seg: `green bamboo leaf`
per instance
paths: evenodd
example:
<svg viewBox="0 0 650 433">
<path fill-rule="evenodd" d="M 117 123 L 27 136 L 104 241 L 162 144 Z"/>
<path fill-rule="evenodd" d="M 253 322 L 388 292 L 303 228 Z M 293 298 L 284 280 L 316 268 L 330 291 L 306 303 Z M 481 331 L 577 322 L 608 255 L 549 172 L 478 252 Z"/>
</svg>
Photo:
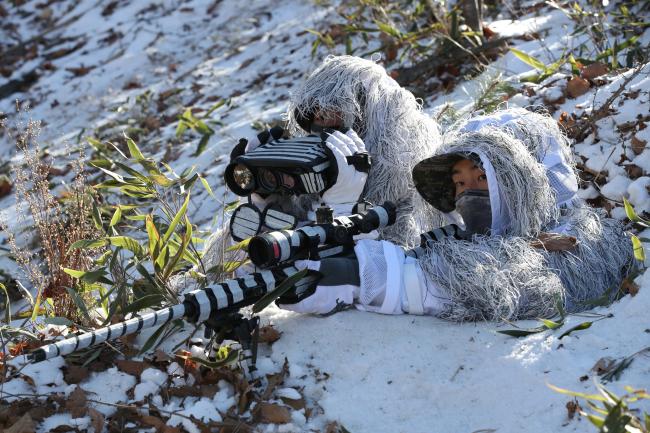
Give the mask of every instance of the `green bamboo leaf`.
<svg viewBox="0 0 650 433">
<path fill-rule="evenodd" d="M 219 360 L 215 361 L 211 361 L 196 357 L 189 357 L 190 360 L 210 369 L 215 369 L 231 365 L 239 361 L 240 354 L 240 350 L 230 350 L 226 358 Z M 184 358 L 183 355 L 179 357 Z"/>
<path fill-rule="evenodd" d="M 396 38 L 401 39 L 402 37 L 402 33 L 397 29 L 388 23 L 384 23 L 377 20 L 374 21 L 380 31 Z"/>
<path fill-rule="evenodd" d="M 202 154 L 205 150 L 209 141 L 210 137 L 213 134 L 203 134 L 198 144 L 195 152 L 193 156 L 198 156 Z"/>
<path fill-rule="evenodd" d="M 69 275 L 85 283 L 91 284 L 99 282 L 106 284 L 113 284 L 113 282 L 109 280 L 105 277 L 107 273 L 105 268 L 102 267 L 91 271 L 81 271 L 68 268 L 63 268 L 64 272 Z"/>
<path fill-rule="evenodd" d="M 562 339 L 563 337 L 567 336 L 573 332 L 590 328 L 593 323 L 593 322 L 589 321 L 587 322 L 583 322 L 569 329 L 559 336 L 558 339 Z"/>
<path fill-rule="evenodd" d="M 149 253 L 153 261 L 155 262 L 160 251 L 160 236 L 154 224 L 152 215 L 145 215 L 145 225 L 148 236 L 148 241 Z"/>
<path fill-rule="evenodd" d="M 121 247 L 134 253 L 138 258 L 143 257 L 145 253 L 144 250 L 137 240 L 127 236 L 112 236 L 107 238 L 110 241 L 111 245 Z"/>
<path fill-rule="evenodd" d="M 209 116 L 210 115 L 216 110 L 226 104 L 227 100 L 222 99 L 209 108 L 204 117 L 204 118 Z"/>
<path fill-rule="evenodd" d="M 80 240 L 75 242 L 69 247 L 68 251 L 75 249 L 90 249 L 102 247 L 108 245 L 109 243 L 107 240 L 102 238 L 102 239 L 91 240 L 87 239 Z"/>
<path fill-rule="evenodd" d="M 540 326 L 540 327 L 528 329 L 520 329 L 500 330 L 496 332 L 499 333 L 510 336 L 515 337 L 523 337 L 534 334 L 546 331 L 549 329 L 545 326 Z"/>
<path fill-rule="evenodd" d="M 152 182 L 145 175 L 134 169 L 124 164 L 119 162 L 115 162 L 115 165 L 123 170 L 132 176 L 134 178 L 124 178 L 129 184 L 134 185 L 144 185 Z"/>
<path fill-rule="evenodd" d="M 185 232 L 182 239 L 182 242 L 174 255 L 169 263 L 165 267 L 163 271 L 163 278 L 166 279 L 171 275 L 175 268 L 181 257 L 183 257 L 187 251 L 187 248 L 192 238 L 192 227 L 188 217 L 185 215 Z"/>
<path fill-rule="evenodd" d="M 101 167 L 106 169 L 110 169 L 112 167 L 113 163 L 113 162 L 107 159 L 93 159 L 87 162 L 96 167 Z"/>
<path fill-rule="evenodd" d="M 43 323 L 51 325 L 60 326 L 70 326 L 74 324 L 72 321 L 64 317 L 47 317 L 43 319 Z"/>
<path fill-rule="evenodd" d="M 253 313 L 257 314 L 265 308 L 271 303 L 289 290 L 299 281 L 308 274 L 309 269 L 302 269 L 284 280 L 272 291 L 267 293 L 254 304 L 252 308 Z"/>
<path fill-rule="evenodd" d="M 215 196 L 207 180 L 207 179 L 200 175 L 198 175 L 201 182 L 206 190 L 210 196 L 214 198 Z"/>
<path fill-rule="evenodd" d="M 140 161 L 145 159 L 144 155 L 142 154 L 137 145 L 131 138 L 127 137 L 126 138 L 127 145 L 130 153 L 131 158 L 135 159 L 136 161 Z"/>
<path fill-rule="evenodd" d="M 162 174 L 150 174 L 149 177 L 153 182 L 161 186 L 166 188 L 172 186 L 175 182 L 174 180 L 170 179 L 164 175 Z"/>
<path fill-rule="evenodd" d="M 157 307 L 161 305 L 165 299 L 162 295 L 158 294 L 149 294 L 137 299 L 127 306 L 122 312 L 124 314 L 133 313 L 149 308 Z"/>
<path fill-rule="evenodd" d="M 247 252 L 248 244 L 251 242 L 249 241 L 253 238 L 248 238 L 235 244 L 225 249 L 226 252 L 237 251 L 242 250 Z"/>
<path fill-rule="evenodd" d="M 183 204 L 179 210 L 174 217 L 172 221 L 164 235 L 162 240 L 163 244 L 167 243 L 172 234 L 175 230 L 177 226 L 186 213 L 190 198 L 190 193 L 188 192 L 186 196 Z"/>
<path fill-rule="evenodd" d="M 77 308 L 82 314 L 86 320 L 90 321 L 91 319 L 90 314 L 86 305 L 84 301 L 75 290 L 69 287 L 66 287 L 66 290 L 70 297 L 71 297 Z"/>
<path fill-rule="evenodd" d="M 614 47 L 608 49 L 604 51 L 597 56 L 596 57 L 596 61 L 605 59 L 610 56 L 634 44 L 639 40 L 639 36 L 633 36 L 621 44 L 615 44 Z"/>
<path fill-rule="evenodd" d="M 103 232 L 103 224 L 101 214 L 101 212 L 95 201 L 93 201 L 92 210 L 92 219 L 95 226 L 98 230 L 102 230 Z"/>
<path fill-rule="evenodd" d="M 560 327 L 565 323 L 561 322 L 556 322 L 552 320 L 544 319 L 539 319 L 543 324 L 546 327 L 551 330 L 556 329 Z"/>
<path fill-rule="evenodd" d="M 645 254 L 643 245 L 639 239 L 639 238 L 632 234 L 631 239 L 635 258 L 639 261 L 641 262 L 645 262 Z"/>
<path fill-rule="evenodd" d="M 606 398 L 599 394 L 587 394 L 579 392 L 571 391 L 566 389 L 560 388 L 551 384 L 547 383 L 548 387 L 557 392 L 565 395 L 569 395 L 569 396 L 582 398 L 586 400 L 593 400 L 603 402 L 607 401 Z"/>
<path fill-rule="evenodd" d="M 226 204 L 224 208 L 224 212 L 227 212 L 225 213 L 235 210 L 241 204 L 239 200 L 236 200 Z"/>
<path fill-rule="evenodd" d="M 639 216 L 636 213 L 633 207 L 629 201 L 625 198 L 623 198 L 625 212 L 628 219 L 633 222 L 636 222 L 640 220 Z"/>
<path fill-rule="evenodd" d="M 530 66 L 536 69 L 543 71 L 546 69 L 546 65 L 542 62 L 534 57 L 522 51 L 518 50 L 514 48 L 510 48 L 510 51 L 519 59 Z"/>
<path fill-rule="evenodd" d="M 122 216 L 122 211 L 120 207 L 121 206 L 117 206 L 109 224 L 109 228 L 114 226 L 121 220 Z"/>
</svg>

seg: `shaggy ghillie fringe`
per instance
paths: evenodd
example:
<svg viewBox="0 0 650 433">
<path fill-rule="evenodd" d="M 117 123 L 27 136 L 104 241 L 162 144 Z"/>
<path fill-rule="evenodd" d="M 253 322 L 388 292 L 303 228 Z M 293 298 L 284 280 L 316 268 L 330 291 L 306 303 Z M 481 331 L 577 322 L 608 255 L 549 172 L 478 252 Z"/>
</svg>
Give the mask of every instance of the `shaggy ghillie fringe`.
<svg viewBox="0 0 650 433">
<path fill-rule="evenodd" d="M 620 222 L 614 219 L 606 217 L 604 211 L 591 208 L 585 205 L 565 211 L 559 223 L 567 228 L 566 234 L 577 237 L 578 243 L 577 248 L 572 251 L 555 253 L 545 252 L 548 264 L 559 276 L 566 290 L 566 311 L 575 312 L 591 308 L 594 304 L 589 302 L 607 295 L 611 301 L 617 296 L 622 279 L 628 274 L 635 262 L 630 238 L 626 235 Z"/>
<path fill-rule="evenodd" d="M 464 117 L 455 122 L 449 129 L 457 131 L 467 127 L 472 128 L 472 123 L 481 122 L 485 119 L 495 119 L 499 117 L 507 119 L 507 124 L 499 129 L 505 132 L 524 143 L 532 155 L 536 156 L 540 163 L 544 158 L 553 140 L 559 144 L 562 156 L 567 163 L 574 168 L 573 157 L 569 140 L 559 127 L 558 123 L 550 116 L 545 108 L 536 106 L 529 109 L 516 107 L 499 110 L 486 116 Z"/>
<path fill-rule="evenodd" d="M 549 181 L 555 190 L 558 203 L 571 204 L 580 204 L 580 200 L 575 195 L 577 184 L 566 186 L 558 176 L 566 178 L 572 177 L 577 179 L 577 175 L 570 142 L 555 120 L 548 113 L 544 107 L 534 106 L 528 109 L 520 108 L 509 108 L 500 110 L 485 116 L 481 115 L 458 119 L 448 130 L 457 133 L 461 131 L 475 131 L 486 126 L 498 127 L 502 131 L 521 141 L 538 161 L 546 166 Z"/>
<path fill-rule="evenodd" d="M 559 211 L 555 203 L 555 195 L 546 177 L 545 167 L 536 161 L 522 142 L 494 127 L 487 127 L 476 133 L 456 133 L 450 132 L 445 135 L 445 141 L 438 153 L 473 152 L 490 161 L 494 170 L 499 192 L 498 200 L 502 203 L 500 215 L 493 215 L 501 227 L 497 234 L 512 236 L 537 236 L 544 226 L 556 221 L 559 216 Z M 498 199 L 491 196 L 491 200 Z"/>
<path fill-rule="evenodd" d="M 421 233 L 432 223 L 437 224 L 442 223 L 442 216 L 418 196 L 412 180 L 411 169 L 420 161 L 436 152 L 440 142 L 439 128 L 434 120 L 422 112 L 421 106 L 412 94 L 398 85 L 381 66 L 371 61 L 352 56 L 329 56 L 305 81 L 291 97 L 288 113 L 288 127 L 291 133 L 303 133 L 297 121 L 295 113 L 306 115 L 317 109 L 342 113 L 346 126 L 353 127 L 365 143 L 373 162 L 364 193 L 366 198 L 377 205 L 389 200 L 398 203 L 398 218 L 397 223 L 381 232 L 382 237 L 404 246 L 413 246 Z"/>
<path fill-rule="evenodd" d="M 496 237 L 475 237 L 472 242 L 467 241 L 447 240 L 429 244 L 426 256 L 419 261 L 428 278 L 441 289 L 445 296 L 445 309 L 437 316 L 454 321 L 505 320 L 551 316 L 555 311 L 555 299 L 563 299 L 564 290 L 561 281 L 544 263 L 544 256 L 542 252 L 529 246 L 526 238 L 516 237 L 508 238 Z"/>
<path fill-rule="evenodd" d="M 617 293 L 618 288 L 634 263 L 632 246 L 620 223 L 585 205 L 559 211 L 543 166 L 533 158 L 524 144 L 507 133 L 488 128 L 481 132 L 455 135 L 452 141 L 444 144 L 441 152 L 471 151 L 479 154 L 493 165 L 499 189 L 499 200 L 509 219 L 510 228 L 504 230 L 505 236 L 475 236 L 472 241 L 445 240 L 428 244 L 427 253 L 420 263 L 428 278 L 440 288 L 446 299 L 445 309 L 439 316 L 455 321 L 492 320 L 511 320 L 553 316 L 560 301 L 567 312 L 577 312 L 591 307 L 588 301 L 609 295 L 611 300 Z M 577 238 L 577 246 L 572 251 L 552 252 L 534 248 L 530 244 L 540 233 L 559 231 Z"/>
</svg>

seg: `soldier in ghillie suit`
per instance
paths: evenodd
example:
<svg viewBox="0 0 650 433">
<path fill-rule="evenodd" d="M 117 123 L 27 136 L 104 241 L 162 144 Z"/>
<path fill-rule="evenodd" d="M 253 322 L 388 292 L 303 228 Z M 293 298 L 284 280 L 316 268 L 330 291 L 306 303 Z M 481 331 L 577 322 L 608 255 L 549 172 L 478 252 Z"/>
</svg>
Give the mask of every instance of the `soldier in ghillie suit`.
<svg viewBox="0 0 650 433">
<path fill-rule="evenodd" d="M 338 279 L 326 278 L 311 292 L 292 294 L 279 302 L 284 307 L 298 312 L 325 313 L 341 308 L 345 304 L 355 304 L 359 309 L 391 314 L 428 314 L 456 321 L 481 320 L 510 320 L 551 316 L 556 313 L 559 301 L 569 313 L 589 308 L 588 300 L 614 294 L 633 265 L 633 249 L 621 223 L 586 205 L 574 196 L 569 198 L 568 205 L 559 203 L 559 194 L 572 187 L 576 181 L 572 166 L 565 160 L 563 168 L 553 163 L 546 165 L 531 142 L 525 143 L 511 130 L 505 132 L 484 124 L 478 132 L 462 132 L 463 128 L 458 128 L 447 134 L 436 155 L 417 164 L 413 171 L 415 186 L 422 197 L 441 212 L 458 212 L 464 225 L 439 228 L 423 234 L 421 247 L 408 251 L 388 241 L 360 240 L 355 247 L 355 259 L 347 259 L 346 269 L 359 270 L 357 274 L 336 272 L 341 263 L 331 263 L 327 260 L 298 262 L 298 266 L 329 274 L 342 275 Z M 554 172 L 571 173 L 561 183 L 554 182 L 548 174 L 551 167 Z M 555 153 L 564 154 L 569 150 L 559 147 Z"/>
<path fill-rule="evenodd" d="M 358 200 L 362 197 L 377 205 L 389 200 L 397 203 L 399 216 L 397 224 L 379 232 L 379 236 L 410 248 L 417 244 L 419 235 L 431 222 L 442 223 L 442 215 L 423 200 L 415 190 L 410 173 L 417 162 L 434 152 L 440 141 L 439 128 L 434 120 L 422 112 L 420 104 L 410 92 L 402 88 L 387 74 L 385 69 L 374 62 L 351 56 L 329 56 L 292 95 L 288 112 L 288 128 L 290 135 L 321 132 L 325 128 L 337 130 L 336 136 L 326 142 L 328 146 L 339 150 L 354 149 L 357 135 L 365 144 L 365 150 L 371 155 L 372 166 L 361 182 L 348 183 L 343 189 L 341 181 L 350 180 L 343 177 L 338 184 L 321 194 L 275 195 L 263 198 L 253 194 L 250 201 L 261 210 L 272 203 L 300 221 L 310 221 L 313 217 L 313 211 L 323 202 L 333 208 L 336 215 L 348 215 Z M 229 229 L 223 229 L 213 235 L 206 246 L 204 265 L 209 269 L 224 260 L 224 249 L 231 244 Z M 234 156 L 254 149 L 260 144 L 259 136 L 234 151 Z"/>
</svg>

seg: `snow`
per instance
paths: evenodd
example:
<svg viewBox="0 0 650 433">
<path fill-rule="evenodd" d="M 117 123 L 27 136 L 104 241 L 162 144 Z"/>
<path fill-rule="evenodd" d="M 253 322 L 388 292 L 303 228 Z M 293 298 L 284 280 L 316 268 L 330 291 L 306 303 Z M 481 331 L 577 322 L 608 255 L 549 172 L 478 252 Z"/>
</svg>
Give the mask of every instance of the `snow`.
<svg viewBox="0 0 650 433">
<path fill-rule="evenodd" d="M 257 363 L 259 378 L 280 371 L 286 357 L 290 375 L 274 395 L 278 398 L 304 399 L 314 411 L 308 420 L 304 411 L 292 410 L 289 425 L 259 425 L 260 431 L 279 432 L 321 430 L 329 420 L 339 421 L 352 433 L 467 431 L 586 432 L 594 430 L 586 419 L 568 420 L 565 405 L 570 398 L 552 391 L 547 384 L 589 393 L 595 392 L 593 365 L 604 356 L 620 359 L 650 345 L 650 273 L 637 278 L 641 289 L 635 297 L 627 296 L 610 307 L 568 317 L 562 328 L 517 339 L 496 333 L 513 325 L 498 323 L 455 324 L 429 317 L 391 316 L 349 311 L 325 318 L 298 315 L 270 306 L 262 315 L 263 323 L 272 323 L 283 336 L 270 347 L 263 347 Z M 157 11 L 143 12 L 144 2 L 122 2 L 112 15 L 105 18 L 94 0 L 82 0 L 68 13 L 82 16 L 61 31 L 61 36 L 88 36 L 85 47 L 51 63 L 58 69 L 46 72 L 31 90 L 0 101 L 0 111 L 13 112 L 14 98 L 33 100 L 32 117 L 47 120 L 42 139 L 54 154 L 62 154 L 65 142 L 72 143 L 108 121 L 145 114 L 133 101 L 147 89 L 158 93 L 176 87 L 183 89 L 165 114 L 172 115 L 194 95 L 191 84 L 201 84 L 194 107 L 206 108 L 214 103 L 206 98 L 232 99 L 230 108 L 215 112 L 212 119 L 223 121 L 200 159 L 192 156 L 199 138 L 187 136 L 173 145 L 179 156 L 172 164 L 178 172 L 193 165 L 211 182 L 217 201 L 199 189 L 192 199 L 191 219 L 205 233 L 220 224 L 222 204 L 234 198 L 226 193 L 221 179 L 227 154 L 240 137 L 253 136 L 253 121 L 268 122 L 281 119 L 289 92 L 327 53 L 322 49 L 311 59 L 311 36 L 304 28 L 324 29 L 336 17 L 337 1 L 328 7 L 300 1 L 257 0 L 243 7 L 235 2 L 220 2 L 214 15 L 204 13 L 212 0 L 190 0 L 182 4 L 195 12 L 185 13 L 169 0 L 157 1 Z M 606 198 L 617 202 L 627 196 L 638 212 L 650 211 L 650 148 L 636 156 L 631 150 L 631 136 L 650 142 L 650 128 L 621 132 L 618 127 L 650 113 L 650 78 L 648 65 L 628 86 L 640 95 L 616 101 L 612 115 L 596 122 L 597 130 L 574 147 L 578 161 L 599 175 L 603 185 L 587 181 L 579 194 L 586 199 Z M 149 367 L 138 379 L 115 368 L 93 374 L 80 385 L 92 400 L 140 404 L 148 395 L 156 406 L 205 421 L 219 421 L 237 402 L 234 387 L 223 379 L 213 397 L 162 400 L 160 388 L 169 378 L 175 386 L 194 385 L 194 375 L 185 377 L 182 366 L 173 361 L 165 372 Z M 545 8 L 538 14 L 490 22 L 487 26 L 503 37 L 539 33 L 538 40 L 512 39 L 511 45 L 549 64 L 586 40 L 584 36 L 572 37 L 572 23 L 562 11 Z M 461 112 L 472 111 L 476 93 L 495 77 L 512 83 L 536 71 L 508 52 L 475 80 L 463 82 L 450 93 L 437 93 L 425 98 L 425 112 L 438 113 L 447 102 Z M 74 389 L 63 381 L 62 357 L 25 367 L 17 378 L 2 384 L 3 393 L 66 393 Z M 605 82 L 576 99 L 566 98 L 552 115 L 594 113 L 619 87 L 629 72 L 607 74 Z M 538 84 L 528 84 L 534 95 L 515 94 L 507 103 L 525 107 L 547 101 L 561 101 L 569 74 L 565 70 Z M 606 386 L 618 394 L 624 393 L 623 386 L 648 387 L 650 358 L 639 356 L 617 381 Z M 174 121 L 140 144 L 145 152 L 160 159 L 174 134 Z M 38 427 L 43 433 L 64 424 L 88 429 L 89 417 L 73 419 L 67 413 L 47 417 Z M 13 196 L 0 200 L 11 225 L 18 225 Z M 0 85 L 23 75 L 38 64 L 31 60 L 0 80 Z M 201 431 L 190 419 L 172 415 L 168 425 L 181 425 L 189 432 Z M 590 328 L 559 339 L 563 331 L 584 321 L 595 321 Z M 0 157 L 15 160 L 14 146 L 0 139 Z M 164 343 L 166 349 L 177 346 L 191 331 L 190 326 Z M 86 76 L 74 77 L 65 67 L 96 66 Z M 633 181 L 624 169 L 629 164 L 640 166 L 644 175 Z M 24 34 L 39 34 L 29 21 L 20 19 L 16 23 Z M 113 45 L 101 41 L 111 29 L 125 36 Z M 108 417 L 116 408 L 99 404 L 93 406 Z M 624 209 L 619 206 L 610 211 L 614 218 L 625 219 Z M 63 13 L 63 1 L 50 4 L 55 15 Z M 140 345 L 154 332 L 150 330 L 137 337 Z M 3 267 L 14 270 L 15 264 L 1 257 Z M 514 324 L 523 328 L 538 326 L 535 321 Z M 203 356 L 200 346 L 191 346 L 193 356 Z M 126 84 L 137 80 L 142 88 L 126 89 Z M 275 74 L 255 84 L 261 72 Z M 638 235 L 650 239 L 650 229 Z M 640 40 L 647 46 L 649 31 Z M 119 134 L 124 125 L 110 127 Z M 25 10 L 36 7 L 29 1 Z"/>
<path fill-rule="evenodd" d="M 602 195 L 611 200 L 617 201 L 621 201 L 627 194 L 628 188 L 632 182 L 629 178 L 623 175 L 617 175 L 601 188 Z"/>
<path fill-rule="evenodd" d="M 92 373 L 90 378 L 80 384 L 80 387 L 88 393 L 87 398 L 113 404 L 128 401 L 127 391 L 136 385 L 136 378 L 120 371 L 115 366 L 103 372 L 97 373 Z M 107 417 L 116 412 L 117 408 L 113 406 L 92 403 L 93 407 Z"/>
<path fill-rule="evenodd" d="M 38 428 L 37 433 L 48 433 L 60 426 L 68 426 L 76 428 L 82 431 L 87 431 L 91 423 L 90 417 L 87 416 L 79 418 L 74 418 L 69 414 L 55 414 L 44 419 Z"/>
</svg>

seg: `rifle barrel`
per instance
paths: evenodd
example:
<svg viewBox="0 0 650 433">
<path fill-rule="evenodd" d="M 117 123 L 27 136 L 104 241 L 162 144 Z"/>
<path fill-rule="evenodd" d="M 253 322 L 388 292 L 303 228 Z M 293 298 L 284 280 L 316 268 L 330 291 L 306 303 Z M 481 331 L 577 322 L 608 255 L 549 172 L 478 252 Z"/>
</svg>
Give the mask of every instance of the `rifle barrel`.
<svg viewBox="0 0 650 433">
<path fill-rule="evenodd" d="M 135 314 L 128 320 L 106 327 L 85 333 L 38 348 L 26 355 L 31 362 L 40 362 L 60 355 L 63 356 L 105 341 L 116 339 L 122 336 L 138 332 L 143 329 L 157 326 L 161 326 L 176 318 L 184 317 L 187 312 L 187 306 L 185 302 L 170 307 L 144 314 Z"/>
</svg>

